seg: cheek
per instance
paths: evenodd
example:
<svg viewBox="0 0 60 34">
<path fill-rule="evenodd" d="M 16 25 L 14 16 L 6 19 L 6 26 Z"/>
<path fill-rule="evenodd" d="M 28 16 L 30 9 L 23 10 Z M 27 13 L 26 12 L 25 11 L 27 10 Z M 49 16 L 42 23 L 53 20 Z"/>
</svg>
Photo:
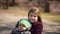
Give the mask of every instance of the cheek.
<svg viewBox="0 0 60 34">
<path fill-rule="evenodd" d="M 23 26 L 23 30 L 26 30 L 25 26 L 24 28 Z"/>
<path fill-rule="evenodd" d="M 35 19 L 36 20 L 38 20 L 37 16 Z"/>
<path fill-rule="evenodd" d="M 32 18 L 30 17 L 29 18 L 29 19 L 32 23 Z"/>
<path fill-rule="evenodd" d="M 38 19 L 36 16 L 33 21 L 35 22 L 39 20 Z"/>
<path fill-rule="evenodd" d="M 29 15 L 29 20 L 31 20 L 32 19 Z"/>
</svg>

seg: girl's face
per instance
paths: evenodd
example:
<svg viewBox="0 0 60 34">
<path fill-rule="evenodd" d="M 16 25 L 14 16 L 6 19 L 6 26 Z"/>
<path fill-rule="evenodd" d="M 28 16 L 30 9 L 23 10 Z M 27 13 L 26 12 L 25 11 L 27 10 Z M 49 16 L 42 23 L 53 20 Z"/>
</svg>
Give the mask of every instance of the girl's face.
<svg viewBox="0 0 60 34">
<path fill-rule="evenodd" d="M 24 25 L 20 24 L 19 27 L 19 31 L 23 31 L 27 29 L 26 28 Z"/>
<path fill-rule="evenodd" d="M 29 17 L 29 19 L 32 23 L 37 21 L 38 20 L 38 16 L 34 13 L 32 11 L 29 15 L 28 19 Z"/>
</svg>

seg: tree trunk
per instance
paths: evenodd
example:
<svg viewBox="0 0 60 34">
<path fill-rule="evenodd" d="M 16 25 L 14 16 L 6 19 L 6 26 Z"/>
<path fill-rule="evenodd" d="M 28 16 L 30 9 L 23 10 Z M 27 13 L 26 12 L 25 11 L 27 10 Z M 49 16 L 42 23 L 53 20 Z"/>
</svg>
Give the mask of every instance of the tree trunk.
<svg viewBox="0 0 60 34">
<path fill-rule="evenodd" d="M 49 12 L 49 2 L 46 2 L 45 5 L 45 12 Z"/>
<path fill-rule="evenodd" d="M 12 4 L 14 7 L 15 4 L 15 0 L 12 0 Z"/>
</svg>

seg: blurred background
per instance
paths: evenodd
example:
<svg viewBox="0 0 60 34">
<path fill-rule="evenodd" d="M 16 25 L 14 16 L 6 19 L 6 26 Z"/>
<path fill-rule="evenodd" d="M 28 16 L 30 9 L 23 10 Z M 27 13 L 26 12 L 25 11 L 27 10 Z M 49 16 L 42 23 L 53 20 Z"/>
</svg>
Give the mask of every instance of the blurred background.
<svg viewBox="0 0 60 34">
<path fill-rule="evenodd" d="M 60 0 L 0 0 L 0 34 L 10 34 L 12 30 L 15 26 L 17 22 L 18 21 L 23 18 L 27 18 L 27 17 L 29 10 L 30 7 L 38 7 L 40 9 L 42 21 L 43 21 L 43 28 L 44 26 L 42 34 L 60 34 Z"/>
</svg>

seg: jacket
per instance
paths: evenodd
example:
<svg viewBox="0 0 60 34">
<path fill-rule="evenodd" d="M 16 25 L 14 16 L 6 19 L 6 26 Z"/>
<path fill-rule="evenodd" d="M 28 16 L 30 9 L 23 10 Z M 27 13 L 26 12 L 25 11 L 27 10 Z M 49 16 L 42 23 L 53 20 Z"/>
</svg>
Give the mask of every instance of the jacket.
<svg viewBox="0 0 60 34">
<path fill-rule="evenodd" d="M 40 24 L 40 22 L 34 22 L 33 24 L 32 22 L 31 34 L 42 34 L 43 26 L 44 25 Z"/>
<path fill-rule="evenodd" d="M 26 30 L 27 31 L 19 31 L 17 28 L 15 29 L 10 33 L 13 34 L 31 34 L 31 32 Z"/>
</svg>

